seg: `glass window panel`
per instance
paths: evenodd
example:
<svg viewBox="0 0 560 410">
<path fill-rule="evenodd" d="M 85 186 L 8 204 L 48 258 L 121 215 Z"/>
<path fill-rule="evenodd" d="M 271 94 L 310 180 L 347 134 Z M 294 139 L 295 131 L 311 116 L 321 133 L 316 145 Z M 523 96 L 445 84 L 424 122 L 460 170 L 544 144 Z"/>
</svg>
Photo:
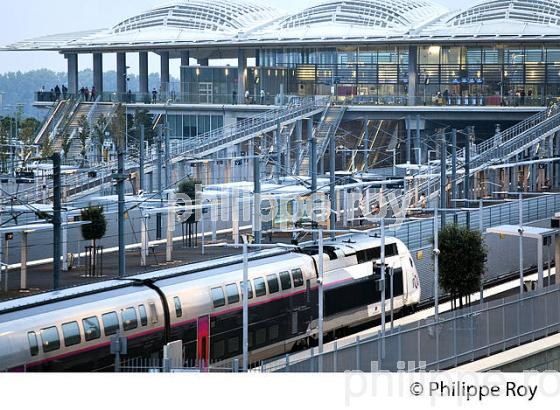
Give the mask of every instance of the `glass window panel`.
<svg viewBox="0 0 560 410">
<path fill-rule="evenodd" d="M 138 306 L 140 316 L 141 326 L 147 326 L 148 322 L 146 309 L 144 305 L 139 305 L 139 308 Z"/>
<path fill-rule="evenodd" d="M 217 308 L 225 306 L 225 297 L 224 292 L 222 287 L 216 287 L 218 288 L 213 288 L 211 291 L 214 308 Z"/>
<path fill-rule="evenodd" d="M 130 307 L 121 312 L 121 315 L 123 326 L 124 331 L 129 331 L 137 328 L 138 326 L 138 322 L 135 308 L 131 307 Z"/>
<path fill-rule="evenodd" d="M 46 328 L 41 330 L 41 336 L 43 348 L 43 353 L 48 353 L 56 350 L 60 348 L 60 342 L 58 330 L 56 327 Z"/>
<path fill-rule="evenodd" d="M 279 282 L 277 274 L 267 275 L 268 289 L 269 287 L 269 293 L 272 294 L 279 292 Z"/>
<path fill-rule="evenodd" d="M 174 297 L 174 303 L 176 315 L 177 319 L 178 318 L 182 317 L 182 306 L 181 301 L 179 297 Z"/>
<path fill-rule="evenodd" d="M 303 286 L 304 282 L 303 274 L 301 269 L 294 269 L 296 270 L 292 270 L 292 274 L 294 287 L 299 287 Z"/>
<path fill-rule="evenodd" d="M 288 290 L 292 288 L 292 285 L 290 273 L 286 271 L 287 272 L 281 272 L 280 274 L 280 278 L 282 289 L 283 291 Z"/>
<path fill-rule="evenodd" d="M 240 300 L 239 291 L 237 285 L 238 284 L 230 284 L 226 286 L 226 289 L 228 304 L 234 304 L 239 302 Z"/>
<path fill-rule="evenodd" d="M 260 297 L 266 295 L 266 286 L 265 282 L 263 278 L 257 278 L 255 279 L 254 280 L 254 285 L 256 297 Z"/>
<path fill-rule="evenodd" d="M 94 340 L 100 338 L 101 334 L 99 322 L 98 318 L 94 316 L 95 317 L 90 317 L 82 320 L 82 324 L 84 329 L 85 340 L 88 341 Z"/>
<path fill-rule="evenodd" d="M 102 319 L 104 327 L 104 332 L 105 336 L 108 336 L 113 335 L 117 333 L 120 327 L 117 314 L 115 312 L 112 312 L 102 315 Z"/>
<path fill-rule="evenodd" d="M 36 356 L 39 353 L 39 349 L 38 345 L 37 336 L 35 332 L 28 332 L 28 338 L 30 353 L 32 356 Z"/>
<path fill-rule="evenodd" d="M 81 336 L 79 327 L 77 322 L 71 322 L 62 325 L 62 329 L 64 341 L 66 347 L 76 345 L 81 342 Z"/>
</svg>

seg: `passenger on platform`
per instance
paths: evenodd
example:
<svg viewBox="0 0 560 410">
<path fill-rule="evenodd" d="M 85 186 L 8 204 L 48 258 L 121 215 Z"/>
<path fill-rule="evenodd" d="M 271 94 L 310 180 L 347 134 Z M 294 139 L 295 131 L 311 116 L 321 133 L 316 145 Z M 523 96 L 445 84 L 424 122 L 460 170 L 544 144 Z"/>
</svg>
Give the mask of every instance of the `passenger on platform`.
<svg viewBox="0 0 560 410">
<path fill-rule="evenodd" d="M 86 88 L 82 87 L 80 89 L 80 95 L 82 100 L 85 100 L 85 89 Z"/>
<path fill-rule="evenodd" d="M 91 100 L 94 101 L 96 100 L 97 96 L 97 91 L 95 86 L 92 86 L 91 91 Z"/>
<path fill-rule="evenodd" d="M 62 95 L 65 100 L 68 94 L 68 88 L 64 85 L 62 85 Z"/>
<path fill-rule="evenodd" d="M 526 93 L 524 89 L 522 89 L 520 93 L 520 101 L 522 106 L 526 105 L 525 104 L 526 97 Z"/>
<path fill-rule="evenodd" d="M 265 104 L 265 91 L 262 89 L 261 88 L 260 95 L 260 104 L 263 105 Z"/>
<path fill-rule="evenodd" d="M 61 91 L 59 86 L 57 84 L 54 89 L 55 95 L 56 100 L 59 100 L 60 99 Z"/>
<path fill-rule="evenodd" d="M 152 102 L 153 104 L 157 103 L 157 99 L 158 93 L 156 89 L 157 88 L 153 88 L 152 93 Z"/>
<path fill-rule="evenodd" d="M 245 92 L 245 104 L 250 104 L 250 94 L 248 90 L 246 91 Z"/>
<path fill-rule="evenodd" d="M 84 90 L 85 96 L 85 101 L 90 101 L 90 91 L 88 87 L 85 87 L 85 92 Z"/>
<path fill-rule="evenodd" d="M 133 96 L 131 90 L 129 89 L 127 93 L 127 103 L 132 103 Z"/>
<path fill-rule="evenodd" d="M 235 90 L 233 90 L 232 95 L 232 105 L 236 105 L 237 103 L 237 91 Z"/>
</svg>

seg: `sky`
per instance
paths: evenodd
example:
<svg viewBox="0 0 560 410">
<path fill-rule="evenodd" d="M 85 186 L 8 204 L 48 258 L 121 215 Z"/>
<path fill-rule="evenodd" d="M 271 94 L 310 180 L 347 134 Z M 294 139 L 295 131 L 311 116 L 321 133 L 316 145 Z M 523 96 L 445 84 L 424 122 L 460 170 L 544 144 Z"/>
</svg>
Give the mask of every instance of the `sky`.
<svg viewBox="0 0 560 410">
<path fill-rule="evenodd" d="M 159 0 L 18 0 L 4 0 L 2 6 L 2 24 L 0 24 L 0 45 L 4 46 L 14 42 L 45 35 L 111 27 L 128 17 L 149 9 L 155 5 L 165 3 Z M 57 71 L 66 71 L 66 63 L 62 55 L 55 52 L 50 53 L 36 52 L 0 53 L 0 73 L 15 71 L 27 71 L 43 68 L 47 68 Z M 251 0 L 256 3 L 264 3 L 291 12 L 316 4 L 317 0 Z M 472 4 L 475 0 L 433 0 L 451 9 L 461 8 Z M 91 68 L 92 64 L 92 58 L 80 57 L 80 69 Z M 104 62 L 105 70 L 114 69 L 114 60 L 107 57 Z M 178 62 L 172 62 L 171 69 L 172 76 L 179 70 Z M 150 61 L 150 67 L 157 67 L 158 61 L 154 54 Z M 137 72 L 138 68 L 134 61 L 130 61 L 131 72 Z"/>
</svg>

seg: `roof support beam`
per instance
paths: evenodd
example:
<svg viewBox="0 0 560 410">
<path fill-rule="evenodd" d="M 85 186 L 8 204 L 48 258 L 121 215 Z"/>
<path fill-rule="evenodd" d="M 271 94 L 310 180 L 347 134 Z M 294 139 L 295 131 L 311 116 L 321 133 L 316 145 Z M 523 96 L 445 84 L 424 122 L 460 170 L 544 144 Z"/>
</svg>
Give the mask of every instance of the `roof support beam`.
<svg viewBox="0 0 560 410">
<path fill-rule="evenodd" d="M 93 53 L 93 84 L 98 94 L 103 93 L 103 53 Z"/>
<path fill-rule="evenodd" d="M 239 104 L 247 104 L 249 101 L 245 101 L 245 97 L 247 77 L 247 60 L 245 50 L 239 48 L 238 53 L 238 83 L 237 98 Z"/>
<path fill-rule="evenodd" d="M 139 89 L 140 93 L 149 94 L 149 87 L 148 78 L 149 74 L 148 61 L 148 52 L 139 52 Z"/>
<path fill-rule="evenodd" d="M 416 104 L 417 85 L 418 75 L 417 71 L 418 53 L 418 47 L 412 44 L 409 48 L 409 53 L 408 76 L 408 106 L 415 106 Z"/>
<path fill-rule="evenodd" d="M 65 57 L 67 60 L 67 71 L 68 87 L 69 93 L 75 96 L 78 94 L 78 56 L 75 52 L 71 54 L 66 54 Z"/>
<path fill-rule="evenodd" d="M 117 75 L 117 93 L 119 94 L 119 98 L 124 98 L 124 94 L 126 94 L 127 90 L 127 74 L 126 57 L 126 53 L 120 52 L 116 53 Z"/>
<path fill-rule="evenodd" d="M 160 72 L 161 84 L 161 93 L 167 93 L 170 89 L 170 55 L 169 51 L 163 51 L 160 53 L 161 61 L 161 68 Z"/>
</svg>

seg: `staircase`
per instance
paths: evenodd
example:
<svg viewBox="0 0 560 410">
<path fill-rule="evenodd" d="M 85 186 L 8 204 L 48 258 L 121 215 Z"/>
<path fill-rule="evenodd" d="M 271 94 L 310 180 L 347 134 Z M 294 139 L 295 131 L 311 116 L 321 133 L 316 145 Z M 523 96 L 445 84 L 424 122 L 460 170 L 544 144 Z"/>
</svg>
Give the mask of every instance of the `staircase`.
<svg viewBox="0 0 560 410">
<path fill-rule="evenodd" d="M 62 152 L 63 139 L 59 136 L 66 134 L 70 136 L 71 144 L 69 149 L 65 156 L 65 160 L 72 160 L 76 161 L 82 159 L 81 150 L 82 152 L 81 142 L 78 137 L 80 120 L 84 115 L 87 119 L 91 130 L 101 116 L 111 116 L 115 108 L 115 104 L 111 103 L 87 102 L 82 102 L 68 115 L 67 120 L 62 129 L 62 132 L 58 133 L 59 138 L 54 141 L 53 147 L 56 152 Z"/>
<path fill-rule="evenodd" d="M 560 109 L 550 109 L 533 116 L 481 143 L 470 147 L 471 158 L 470 163 L 470 176 L 493 165 L 506 162 L 527 149 L 539 144 L 545 139 L 560 131 Z M 420 178 L 424 181 L 418 185 L 418 192 L 427 192 L 431 186 L 430 200 L 439 197 L 440 179 L 439 170 L 435 172 L 431 166 L 416 174 L 415 178 Z M 465 149 L 457 151 L 457 170 L 464 169 L 465 155 Z M 402 195 L 394 192 L 397 199 L 402 199 Z M 447 166 L 447 174 L 451 173 L 451 167 Z M 457 182 L 462 184 L 462 178 Z M 384 193 L 389 194 L 390 190 Z"/>
<path fill-rule="evenodd" d="M 325 111 L 321 120 L 318 126 L 314 131 L 314 137 L 316 141 L 317 151 L 317 164 L 321 161 L 327 151 L 331 138 L 335 138 L 339 127 L 347 108 L 346 106 L 331 106 L 329 105 Z M 310 153 L 308 144 L 304 144 L 304 145 L 298 159 L 300 165 L 295 168 L 299 169 L 299 175 L 304 176 L 309 176 Z"/>
</svg>

